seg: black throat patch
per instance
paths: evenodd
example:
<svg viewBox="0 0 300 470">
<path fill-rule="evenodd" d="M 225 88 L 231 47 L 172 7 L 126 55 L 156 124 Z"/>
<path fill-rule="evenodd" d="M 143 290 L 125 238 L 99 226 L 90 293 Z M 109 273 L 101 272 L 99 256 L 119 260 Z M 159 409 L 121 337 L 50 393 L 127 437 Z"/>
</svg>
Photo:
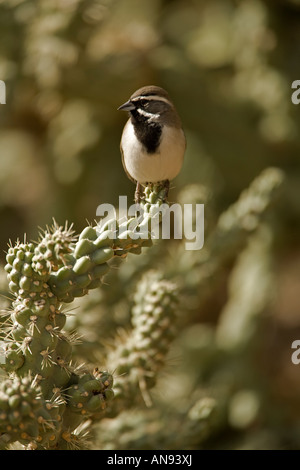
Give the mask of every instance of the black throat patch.
<svg viewBox="0 0 300 470">
<path fill-rule="evenodd" d="M 159 145 L 162 132 L 162 126 L 155 122 L 149 122 L 146 118 L 142 116 L 134 109 L 131 113 L 132 122 L 136 136 L 143 145 L 148 153 L 155 153 Z"/>
</svg>

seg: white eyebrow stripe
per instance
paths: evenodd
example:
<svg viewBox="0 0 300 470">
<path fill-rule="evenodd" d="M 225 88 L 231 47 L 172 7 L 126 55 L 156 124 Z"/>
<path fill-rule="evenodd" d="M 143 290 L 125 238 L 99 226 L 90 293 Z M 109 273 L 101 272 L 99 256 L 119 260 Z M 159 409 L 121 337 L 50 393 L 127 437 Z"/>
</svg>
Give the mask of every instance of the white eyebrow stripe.
<svg viewBox="0 0 300 470">
<path fill-rule="evenodd" d="M 141 99 L 151 100 L 160 101 L 164 102 L 170 105 L 171 105 L 170 101 L 167 98 L 161 97 L 157 95 L 150 95 L 146 96 L 142 95 L 132 99 L 131 101 L 137 101 Z"/>
<path fill-rule="evenodd" d="M 159 118 L 160 116 L 160 114 L 158 114 L 147 112 L 144 110 L 139 108 L 138 107 L 137 112 L 146 117 L 151 118 L 149 119 L 150 121 L 156 118 Z"/>
</svg>

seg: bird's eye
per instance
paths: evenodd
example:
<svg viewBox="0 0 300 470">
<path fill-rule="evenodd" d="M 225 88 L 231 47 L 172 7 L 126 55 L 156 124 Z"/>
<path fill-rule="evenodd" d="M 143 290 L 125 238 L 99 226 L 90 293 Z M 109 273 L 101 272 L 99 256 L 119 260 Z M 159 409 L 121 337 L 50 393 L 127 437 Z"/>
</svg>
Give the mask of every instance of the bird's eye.
<svg viewBox="0 0 300 470">
<path fill-rule="evenodd" d="M 143 99 L 141 99 L 139 103 L 141 107 L 142 108 L 146 108 L 148 105 L 149 104 L 147 100 Z"/>
</svg>

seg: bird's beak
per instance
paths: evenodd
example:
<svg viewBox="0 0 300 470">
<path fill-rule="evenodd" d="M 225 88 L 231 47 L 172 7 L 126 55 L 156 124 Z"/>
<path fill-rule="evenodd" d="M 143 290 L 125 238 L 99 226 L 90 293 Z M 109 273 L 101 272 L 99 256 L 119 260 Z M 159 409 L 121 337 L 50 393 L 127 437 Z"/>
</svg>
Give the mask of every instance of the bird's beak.
<svg viewBox="0 0 300 470">
<path fill-rule="evenodd" d="M 127 111 L 131 111 L 131 110 L 135 109 L 135 105 L 129 100 L 128 101 L 121 105 L 118 109 L 119 110 Z"/>
</svg>

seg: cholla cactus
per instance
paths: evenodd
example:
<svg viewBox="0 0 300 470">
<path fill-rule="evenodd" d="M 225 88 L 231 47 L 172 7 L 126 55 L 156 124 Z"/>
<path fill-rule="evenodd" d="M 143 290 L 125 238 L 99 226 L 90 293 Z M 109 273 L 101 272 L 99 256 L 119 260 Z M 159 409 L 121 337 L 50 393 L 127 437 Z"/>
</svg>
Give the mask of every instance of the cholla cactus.
<svg viewBox="0 0 300 470">
<path fill-rule="evenodd" d="M 147 263 L 135 263 L 129 260 L 127 267 L 121 262 L 129 253 L 138 254 L 152 245 L 151 237 L 132 239 L 132 226 L 149 230 L 149 222 L 165 199 L 164 191 L 160 187 L 146 188 L 143 203 L 144 214 L 142 220 L 135 217 L 125 223 L 113 220 L 101 227 L 88 225 L 77 238 L 71 227 L 55 225 L 41 232 L 38 242 L 18 242 L 8 248 L 5 270 L 14 299 L 10 309 L 4 313 L 5 363 L 1 365 L 6 374 L 0 388 L 0 448 L 8 448 L 16 442 L 28 449 L 77 449 L 89 446 L 88 437 L 93 425 L 94 447 L 110 449 L 123 448 L 196 448 L 231 423 L 240 423 L 235 397 L 243 387 L 232 374 L 232 368 L 240 371 L 230 354 L 232 350 L 243 352 L 239 345 L 248 343 L 255 332 L 257 319 L 270 299 L 269 264 L 266 254 L 270 252 L 269 209 L 283 182 L 283 173 L 273 167 L 264 171 L 214 223 L 211 215 L 205 248 L 199 252 L 186 252 L 183 243 L 176 243 L 176 251 L 165 249 L 167 241 L 150 249 L 145 258 L 157 267 L 146 271 Z M 235 265 L 229 285 L 230 297 L 215 329 L 198 325 L 187 333 L 188 348 L 199 352 L 196 369 L 192 367 L 180 376 L 164 383 L 158 373 L 167 362 L 170 345 L 185 325 L 191 323 L 193 310 L 200 310 L 205 298 L 217 284 L 223 268 L 229 262 Z M 70 305 L 77 298 L 76 327 L 86 323 L 87 310 L 81 308 L 87 293 L 100 286 L 106 273 L 110 281 L 106 291 L 118 292 L 114 298 L 93 296 L 91 303 L 102 301 L 101 309 L 97 306 L 92 329 L 99 331 L 99 339 L 92 341 L 85 350 L 78 346 L 78 335 L 71 333 L 64 304 Z M 120 307 L 119 302 L 126 303 L 127 320 L 118 331 L 117 317 L 111 322 L 112 311 Z M 246 389 L 237 398 L 262 396 Z M 232 317 L 237 313 L 240 327 L 231 331 Z M 76 366 L 77 358 L 86 357 L 91 364 Z M 235 289 L 239 282 L 244 282 L 248 289 Z M 110 270 L 113 258 L 120 270 Z M 156 384 L 161 393 L 149 395 Z M 257 294 L 257 302 L 251 303 L 248 296 Z M 110 318 L 102 332 L 100 323 L 105 324 L 105 315 Z M 132 277 L 135 288 L 128 289 Z M 181 395 L 183 387 L 190 399 Z M 193 340 L 192 330 L 197 333 L 197 341 Z M 128 299 L 133 292 L 131 309 Z M 195 365 L 194 355 L 190 364 Z"/>
<path fill-rule="evenodd" d="M 145 410 L 124 411 L 114 419 L 105 419 L 100 422 L 96 429 L 100 440 L 104 449 L 109 450 L 153 449 L 176 449 L 189 448 L 200 443 L 213 435 L 216 429 L 220 429 L 224 424 L 224 414 L 222 418 L 222 409 L 219 409 L 217 402 L 212 398 L 206 397 L 196 401 L 193 405 L 185 406 L 172 412 L 168 410 L 163 411 L 153 407 Z"/>
<path fill-rule="evenodd" d="M 1 412 L 0 416 L 1 422 L 1 446 L 4 447 L 6 443 L 17 441 L 24 444 L 28 445 L 28 441 L 31 441 L 31 447 L 36 448 L 43 445 L 47 441 L 55 441 L 57 432 L 61 425 L 60 415 L 65 404 L 63 400 L 57 400 L 54 393 L 51 400 L 45 400 L 36 381 L 29 376 L 22 378 L 16 376 L 12 379 L 8 379 L 1 384 L 0 400 L 1 406 Z"/>
<path fill-rule="evenodd" d="M 9 288 L 15 297 L 13 302 L 6 334 L 5 361 L 2 368 L 13 377 L 3 382 L 0 405 L 1 417 L 0 428 L 2 446 L 18 441 L 30 448 L 76 448 L 82 445 L 76 431 L 81 424 L 96 413 L 98 417 L 113 397 L 113 379 L 111 374 L 96 368 L 93 373 L 72 365 L 72 343 L 75 338 L 62 330 L 67 320 L 61 303 L 70 303 L 77 297 L 84 296 L 89 290 L 100 286 L 103 277 L 109 269 L 109 261 L 116 256 L 126 257 L 129 252 L 139 253 L 144 245 L 149 246 L 152 242 L 150 237 L 133 239 L 129 230 L 124 230 L 124 226 L 114 220 L 115 234 L 106 226 L 101 228 L 89 226 L 84 229 L 77 240 L 71 228 L 55 225 L 41 233 L 38 243 L 32 243 L 25 240 L 9 247 L 6 258 L 7 262 L 5 267 L 9 283 Z M 137 227 L 146 226 L 152 217 L 153 208 L 157 207 L 166 199 L 164 190 L 158 186 L 145 191 L 143 219 L 137 222 Z M 128 221 L 135 222 L 133 218 Z"/>
<path fill-rule="evenodd" d="M 178 288 L 175 283 L 162 279 L 161 274 L 155 271 L 149 271 L 139 282 L 134 298 L 135 305 L 132 310 L 132 330 L 115 339 L 116 348 L 108 354 L 107 365 L 115 370 L 114 390 L 116 395 L 115 400 L 111 405 L 114 411 L 124 409 L 136 399 L 141 397 L 134 392 L 139 387 L 143 398 L 146 404 L 150 406 L 151 402 L 148 390 L 154 386 L 157 373 L 163 364 L 171 342 L 174 338 L 176 333 L 176 319 L 178 311 Z"/>
</svg>

